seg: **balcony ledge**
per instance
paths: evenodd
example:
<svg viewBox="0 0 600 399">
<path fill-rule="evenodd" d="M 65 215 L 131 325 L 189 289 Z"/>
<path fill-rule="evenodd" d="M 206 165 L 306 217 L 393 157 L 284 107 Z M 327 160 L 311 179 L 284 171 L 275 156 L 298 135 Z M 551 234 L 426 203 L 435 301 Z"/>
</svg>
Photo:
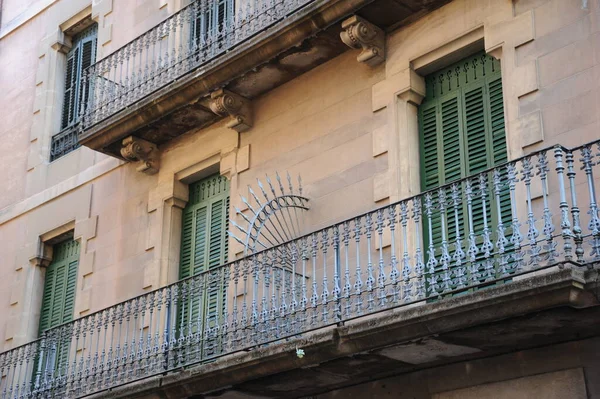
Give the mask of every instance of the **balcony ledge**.
<svg viewBox="0 0 600 399">
<path fill-rule="evenodd" d="M 598 298 L 594 293 L 598 288 L 598 271 L 567 267 L 561 270 L 556 268 L 539 271 L 535 276 L 523 278 L 511 283 L 438 302 L 417 304 L 359 318 L 340 326 L 333 326 L 306 333 L 292 340 L 255 348 L 248 352 L 240 352 L 221 357 L 212 363 L 193 366 L 168 375 L 150 378 L 91 396 L 95 398 L 192 398 L 214 393 L 224 398 L 240 393 L 276 397 L 294 392 L 298 396 L 306 396 L 372 379 L 454 362 L 511 352 L 516 348 L 523 349 L 591 336 L 600 331 L 600 310 Z M 296 356 L 296 348 L 302 348 L 306 354 L 302 360 Z"/>
<path fill-rule="evenodd" d="M 248 99 L 252 99 L 278 86 L 339 55 L 349 49 L 339 38 L 341 27 L 338 22 L 355 13 L 371 18 L 373 23 L 387 30 L 408 23 L 450 0 L 317 0 L 292 14 L 214 59 L 207 64 L 186 74 L 128 106 L 83 129 L 79 136 L 79 143 L 95 150 L 120 158 L 121 141 L 132 134 L 159 146 L 190 130 L 208 126 L 220 118 L 209 109 L 210 92 L 223 87 Z"/>
</svg>

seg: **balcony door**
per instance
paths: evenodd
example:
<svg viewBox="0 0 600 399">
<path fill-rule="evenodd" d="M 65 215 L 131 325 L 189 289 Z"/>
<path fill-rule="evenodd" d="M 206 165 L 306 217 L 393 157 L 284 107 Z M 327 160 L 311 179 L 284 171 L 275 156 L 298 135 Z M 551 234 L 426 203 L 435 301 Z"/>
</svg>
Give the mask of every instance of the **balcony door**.
<svg viewBox="0 0 600 399">
<path fill-rule="evenodd" d="M 44 379 L 51 378 L 56 375 L 64 376 L 69 359 L 70 337 L 52 329 L 73 320 L 79 258 L 79 242 L 71 239 L 54 245 L 53 250 L 53 258 L 46 271 L 39 325 L 39 336 L 45 338 L 41 351 L 36 358 L 34 372 L 35 376 L 34 383 L 39 385 Z"/>
<path fill-rule="evenodd" d="M 235 10 L 235 0 L 213 0 L 206 3 L 199 4 L 194 21 L 193 19 L 192 34 L 192 46 L 195 51 L 205 51 L 207 46 L 211 49 L 207 51 L 216 51 L 224 42 L 224 38 L 232 28 Z"/>
<path fill-rule="evenodd" d="M 212 332 L 221 323 L 226 304 L 224 275 L 218 267 L 227 262 L 228 246 L 228 237 L 227 233 L 229 201 L 229 180 L 219 175 L 215 175 L 192 184 L 189 188 L 189 201 L 183 212 L 181 256 L 179 279 L 202 275 L 196 281 L 199 285 L 195 291 L 189 294 L 181 304 L 179 317 L 180 333 L 188 335 L 192 333 L 202 337 L 201 349 L 203 358 L 218 352 L 218 343 L 211 338 Z"/>
<path fill-rule="evenodd" d="M 426 77 L 426 95 L 419 109 L 421 171 L 421 183 L 423 192 L 479 173 L 489 168 L 507 161 L 507 155 L 501 73 L 499 61 L 483 53 L 479 53 L 440 70 Z M 503 184 L 499 213 L 493 189 L 493 174 L 487 174 L 487 188 L 483 196 L 478 180 L 473 180 L 469 188 L 464 181 L 456 186 L 457 190 L 445 189 L 441 196 L 439 191 L 432 192 L 431 217 L 427 217 L 427 204 L 424 204 L 424 246 L 431 251 L 427 256 L 428 261 L 435 260 L 437 271 L 442 266 L 443 256 L 448 265 L 448 256 L 452 257 L 451 265 L 457 265 L 456 252 L 459 245 L 465 254 L 465 269 L 459 272 L 452 270 L 444 276 L 437 274 L 427 276 L 428 296 L 461 286 L 469 271 L 474 270 L 466 262 L 469 245 L 468 240 L 471 227 L 477 238 L 477 246 L 481 249 L 483 229 L 486 223 L 492 236 L 499 219 L 508 224 L 510 220 L 510 201 L 508 189 Z M 472 200 L 471 219 L 468 212 L 467 198 Z M 483 251 L 476 255 L 481 258 Z M 432 227 L 428 228 L 430 218 Z M 454 201 L 461 203 L 455 206 Z"/>
</svg>

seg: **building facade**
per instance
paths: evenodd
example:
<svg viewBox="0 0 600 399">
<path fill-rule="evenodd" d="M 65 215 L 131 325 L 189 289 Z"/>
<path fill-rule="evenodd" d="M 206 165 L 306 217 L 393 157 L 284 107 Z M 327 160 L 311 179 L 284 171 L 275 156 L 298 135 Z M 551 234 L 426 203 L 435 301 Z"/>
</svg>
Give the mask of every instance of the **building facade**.
<svg viewBox="0 0 600 399">
<path fill-rule="evenodd" d="M 600 310 L 599 305 L 600 215 L 597 190 L 600 166 L 600 2 L 596 0 L 0 0 L 1 178 L 4 185 L 0 199 L 0 398 L 122 397 L 167 398 L 223 397 L 600 398 Z"/>
</svg>

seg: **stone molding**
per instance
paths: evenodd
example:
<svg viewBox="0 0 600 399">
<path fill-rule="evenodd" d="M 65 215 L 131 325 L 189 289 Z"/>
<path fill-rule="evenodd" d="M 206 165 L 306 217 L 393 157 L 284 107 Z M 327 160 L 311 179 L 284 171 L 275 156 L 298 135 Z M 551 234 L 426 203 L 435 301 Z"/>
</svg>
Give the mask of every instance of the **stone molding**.
<svg viewBox="0 0 600 399">
<path fill-rule="evenodd" d="M 375 67 L 385 61 L 385 33 L 383 30 L 361 17 L 355 15 L 342 22 L 342 27 L 343 31 L 340 34 L 341 40 L 349 47 L 355 49 L 362 49 L 361 53 L 357 57 L 357 61 L 367 64 L 371 67 Z"/>
<path fill-rule="evenodd" d="M 217 115 L 224 117 L 229 116 L 231 120 L 227 123 L 227 127 L 232 129 L 240 133 L 246 131 L 252 127 L 253 123 L 252 106 L 250 100 L 224 89 L 220 89 L 211 93 L 210 109 Z"/>
<path fill-rule="evenodd" d="M 160 162 L 160 154 L 157 146 L 154 144 L 143 139 L 134 136 L 130 136 L 122 140 L 123 146 L 120 151 L 123 158 L 129 161 L 140 162 L 136 169 L 140 172 L 150 175 L 158 173 Z"/>
</svg>

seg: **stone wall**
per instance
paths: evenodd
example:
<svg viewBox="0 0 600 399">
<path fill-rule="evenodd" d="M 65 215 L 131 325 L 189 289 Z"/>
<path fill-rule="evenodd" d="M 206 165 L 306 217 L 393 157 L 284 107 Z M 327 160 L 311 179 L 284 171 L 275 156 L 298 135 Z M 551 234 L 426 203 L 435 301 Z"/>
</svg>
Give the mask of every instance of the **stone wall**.
<svg viewBox="0 0 600 399">
<path fill-rule="evenodd" d="M 539 147 L 553 144 L 576 145 L 597 137 L 600 109 L 600 3 L 590 0 L 588 10 L 581 10 L 581 0 L 456 0 L 403 29 L 387 34 L 387 62 L 373 68 L 356 61 L 357 51 L 351 50 L 253 101 L 255 115 L 254 128 L 241 134 L 226 128 L 224 121 L 202 130 L 189 132 L 162 148 L 161 171 L 152 177 L 135 171 L 135 167 L 82 147 L 52 163 L 47 162 L 51 134 L 56 132 L 60 107 L 64 49 L 69 43 L 62 31 L 87 15 L 99 23 L 99 56 L 106 55 L 138 35 L 180 7 L 182 1 L 152 0 L 136 1 L 39 0 L 48 6 L 19 24 L 21 2 L 5 1 L 0 36 L 0 108 L 3 112 L 0 181 L 4 182 L 0 204 L 0 351 L 36 338 L 43 281 L 43 242 L 71 229 L 82 243 L 75 318 L 177 280 L 181 211 L 187 200 L 187 184 L 216 170 L 231 179 L 232 205 L 243 208 L 239 195 L 248 195 L 247 185 L 255 185 L 256 179 L 278 172 L 301 176 L 312 207 L 307 214 L 306 231 L 311 230 L 419 192 L 417 107 L 423 95 L 423 76 L 459 56 L 484 49 L 502 60 L 509 155 L 514 158 Z M 241 253 L 241 246 L 231 244 L 231 256 Z"/>
<path fill-rule="evenodd" d="M 554 399 L 564 398 L 575 399 L 594 399 L 600 397 L 600 387 L 597 376 L 600 372 L 600 362 L 597 355 L 599 342 L 597 338 L 523 351 L 482 359 L 437 367 L 370 382 L 314 396 L 314 399 L 354 398 L 437 399 L 482 399 L 486 398 L 503 399 L 531 399 L 535 398 Z"/>
</svg>

